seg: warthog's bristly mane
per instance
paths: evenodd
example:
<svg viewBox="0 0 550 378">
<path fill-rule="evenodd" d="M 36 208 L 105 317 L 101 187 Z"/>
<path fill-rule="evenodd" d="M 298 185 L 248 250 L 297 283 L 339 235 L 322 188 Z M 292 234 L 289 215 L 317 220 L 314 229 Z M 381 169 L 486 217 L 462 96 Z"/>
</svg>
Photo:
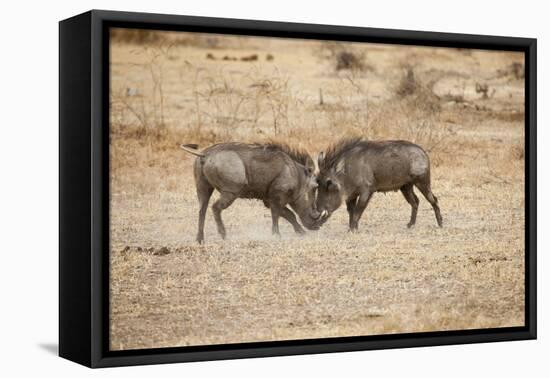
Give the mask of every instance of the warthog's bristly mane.
<svg viewBox="0 0 550 378">
<path fill-rule="evenodd" d="M 319 164 L 319 168 L 321 171 L 328 170 L 334 167 L 340 158 L 347 152 L 365 143 L 366 141 L 359 137 L 351 138 L 343 139 L 332 145 L 326 150 L 324 156 L 320 159 Z"/>
<path fill-rule="evenodd" d="M 270 142 L 262 146 L 265 148 L 270 149 L 279 150 L 285 153 L 291 157 L 295 161 L 305 166 L 313 165 L 313 161 L 309 154 L 303 150 L 295 148 L 283 143 L 274 142 Z"/>
</svg>

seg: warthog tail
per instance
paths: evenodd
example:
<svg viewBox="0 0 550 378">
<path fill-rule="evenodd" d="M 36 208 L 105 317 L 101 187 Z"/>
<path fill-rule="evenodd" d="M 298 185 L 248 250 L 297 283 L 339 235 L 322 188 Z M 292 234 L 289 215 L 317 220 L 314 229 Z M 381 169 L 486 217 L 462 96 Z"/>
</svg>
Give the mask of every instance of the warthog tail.
<svg viewBox="0 0 550 378">
<path fill-rule="evenodd" d="M 198 145 L 196 144 L 184 144 L 180 145 L 180 148 L 189 153 L 199 157 L 204 157 L 205 155 L 201 152 L 196 149 L 198 149 Z"/>
</svg>

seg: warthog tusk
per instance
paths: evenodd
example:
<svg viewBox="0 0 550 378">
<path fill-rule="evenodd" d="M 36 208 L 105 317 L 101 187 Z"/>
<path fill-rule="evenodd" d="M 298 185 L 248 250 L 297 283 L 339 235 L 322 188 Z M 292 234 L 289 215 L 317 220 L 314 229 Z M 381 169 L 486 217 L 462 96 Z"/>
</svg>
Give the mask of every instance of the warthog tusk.
<svg viewBox="0 0 550 378">
<path fill-rule="evenodd" d="M 328 211 L 327 210 L 323 210 L 321 213 L 321 217 L 323 218 L 327 216 L 328 215 Z"/>
</svg>

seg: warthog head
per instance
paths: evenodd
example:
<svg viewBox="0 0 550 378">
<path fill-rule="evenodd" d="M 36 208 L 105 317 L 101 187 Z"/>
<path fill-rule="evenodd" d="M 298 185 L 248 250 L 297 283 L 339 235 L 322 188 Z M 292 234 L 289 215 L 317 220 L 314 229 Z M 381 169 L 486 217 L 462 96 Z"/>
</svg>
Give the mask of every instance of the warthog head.
<svg viewBox="0 0 550 378">
<path fill-rule="evenodd" d="M 308 166 L 303 168 L 302 189 L 298 196 L 289 204 L 297 214 L 305 227 L 310 230 L 318 230 L 325 220 L 326 213 L 322 213 L 317 210 L 316 203 L 316 193 L 318 186 L 317 177 L 314 172 L 313 168 Z"/>
<path fill-rule="evenodd" d="M 336 166 L 327 166 L 324 161 L 324 153 L 321 153 L 318 158 L 320 170 L 317 180 L 318 185 L 316 203 L 316 207 L 319 212 L 323 214 L 323 222 L 327 220 L 334 211 L 341 206 L 342 202 L 343 192 L 342 184 L 338 176 L 338 172 L 342 170 L 344 162 L 342 161 Z"/>
<path fill-rule="evenodd" d="M 324 221 L 338 208 L 339 208 L 342 202 L 341 184 L 336 176 L 330 172 L 327 174 L 318 177 L 318 189 L 316 205 L 318 211 L 324 214 Z"/>
</svg>

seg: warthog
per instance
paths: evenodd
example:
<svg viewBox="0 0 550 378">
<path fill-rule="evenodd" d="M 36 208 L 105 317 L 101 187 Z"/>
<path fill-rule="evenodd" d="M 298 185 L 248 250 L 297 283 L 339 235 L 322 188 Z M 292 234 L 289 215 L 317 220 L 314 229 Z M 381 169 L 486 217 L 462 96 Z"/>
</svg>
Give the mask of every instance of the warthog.
<svg viewBox="0 0 550 378">
<path fill-rule="evenodd" d="M 317 210 L 329 212 L 324 221 L 339 207 L 344 199 L 349 213 L 349 225 L 350 231 L 356 231 L 362 214 L 374 193 L 400 190 L 412 208 L 410 220 L 407 227 L 415 225 L 419 201 L 413 190 L 415 185 L 433 207 L 438 225 L 442 228 L 442 218 L 437 199 L 431 191 L 430 176 L 430 164 L 428 154 L 419 146 L 406 141 L 367 141 L 357 138 L 343 140 L 329 148 L 326 153 L 321 152 L 318 158 L 319 172 L 318 179 Z"/>
<path fill-rule="evenodd" d="M 200 204 L 197 241 L 201 244 L 204 240 L 204 223 L 209 200 L 215 188 L 220 194 L 219 199 L 213 204 L 212 209 L 219 234 L 225 239 L 226 231 L 220 213 L 232 204 L 236 198 L 258 199 L 263 201 L 266 207 L 270 208 L 272 217 L 272 233 L 279 235 L 278 219 L 282 217 L 291 223 L 296 233 L 305 233 L 294 213 L 286 206 L 288 205 L 297 213 L 304 226 L 311 230 L 317 230 L 322 222 L 322 218 L 315 206 L 315 191 L 317 187 L 313 161 L 307 153 L 290 148 L 286 145 L 273 143 L 265 144 L 224 143 L 211 146 L 201 151 L 197 150 L 198 146 L 193 144 L 180 145 L 182 149 L 197 156 L 194 165 L 194 174 L 198 199 Z"/>
</svg>

